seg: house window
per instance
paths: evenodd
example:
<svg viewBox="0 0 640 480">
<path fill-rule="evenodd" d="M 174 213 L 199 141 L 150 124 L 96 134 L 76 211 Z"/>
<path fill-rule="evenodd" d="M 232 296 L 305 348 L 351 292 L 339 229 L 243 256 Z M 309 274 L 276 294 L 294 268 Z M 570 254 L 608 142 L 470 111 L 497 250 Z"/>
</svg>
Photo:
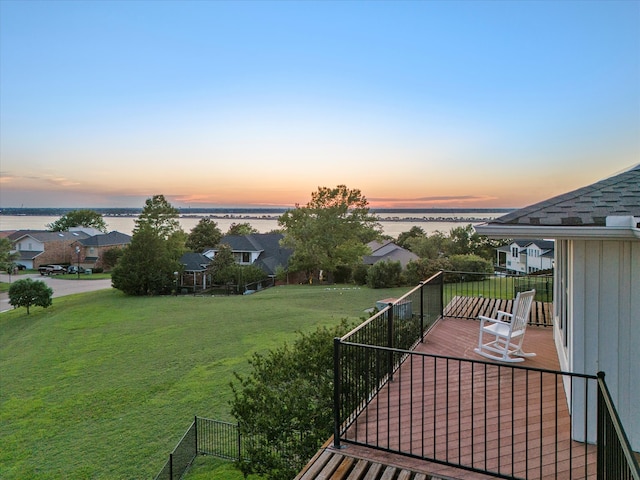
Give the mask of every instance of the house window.
<svg viewBox="0 0 640 480">
<path fill-rule="evenodd" d="M 250 263 L 250 259 L 251 257 L 249 252 L 242 252 L 242 263 Z"/>
<path fill-rule="evenodd" d="M 512 247 L 511 251 L 511 255 L 514 257 L 517 257 L 518 255 L 518 247 Z"/>
</svg>

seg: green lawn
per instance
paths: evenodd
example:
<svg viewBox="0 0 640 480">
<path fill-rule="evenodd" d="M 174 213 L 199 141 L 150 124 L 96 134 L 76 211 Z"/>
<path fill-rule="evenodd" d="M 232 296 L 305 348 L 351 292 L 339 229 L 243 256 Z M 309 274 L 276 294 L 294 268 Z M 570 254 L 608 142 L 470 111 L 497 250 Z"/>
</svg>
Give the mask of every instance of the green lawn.
<svg viewBox="0 0 640 480">
<path fill-rule="evenodd" d="M 22 308 L 0 314 L 0 476 L 4 479 L 43 478 L 151 478 L 160 470 L 172 449 L 190 424 L 194 415 L 229 420 L 230 383 L 234 371 L 246 373 L 252 352 L 271 349 L 296 338 L 296 331 L 310 331 L 321 325 L 333 325 L 345 317 L 355 321 L 379 299 L 400 295 L 408 289 L 373 290 L 355 287 L 292 286 L 272 288 L 250 296 L 214 297 L 126 297 L 114 289 L 54 299 L 53 306 L 47 309 L 33 308 L 30 316 Z"/>
</svg>

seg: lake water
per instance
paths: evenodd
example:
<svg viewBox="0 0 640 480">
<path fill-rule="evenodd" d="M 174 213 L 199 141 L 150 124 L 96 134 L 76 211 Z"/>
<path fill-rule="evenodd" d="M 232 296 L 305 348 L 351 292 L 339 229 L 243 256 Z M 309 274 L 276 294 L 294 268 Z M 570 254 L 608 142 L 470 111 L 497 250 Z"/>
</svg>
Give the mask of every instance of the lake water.
<svg viewBox="0 0 640 480">
<path fill-rule="evenodd" d="M 497 212 L 470 213 L 466 212 L 438 213 L 410 213 L 399 211 L 378 214 L 384 233 L 395 238 L 401 233 L 408 231 L 415 226 L 421 227 L 427 234 L 431 234 L 438 230 L 447 233 L 453 228 L 469 224 L 478 224 L 504 215 L 505 211 Z M 216 222 L 221 231 L 225 233 L 233 223 L 249 223 L 262 234 L 278 228 L 278 214 L 230 214 L 226 215 L 218 214 L 204 214 L 200 215 L 194 214 L 181 216 L 179 220 L 184 231 L 188 233 L 197 225 L 202 216 L 207 216 Z M 5 215 L 0 215 L 0 230 L 24 230 L 28 229 L 39 230 L 46 229 L 46 225 L 55 222 L 60 216 L 37 216 L 25 215 L 21 216 Z M 103 216 L 109 231 L 115 230 L 130 235 L 134 229 L 136 217 L 130 216 L 125 217 Z"/>
</svg>

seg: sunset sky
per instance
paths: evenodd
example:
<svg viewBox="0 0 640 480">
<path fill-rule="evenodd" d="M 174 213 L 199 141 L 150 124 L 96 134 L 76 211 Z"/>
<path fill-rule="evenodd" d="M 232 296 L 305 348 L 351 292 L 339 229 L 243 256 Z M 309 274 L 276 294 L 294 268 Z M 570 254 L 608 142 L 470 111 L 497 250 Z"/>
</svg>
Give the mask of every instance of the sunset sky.
<svg viewBox="0 0 640 480">
<path fill-rule="evenodd" d="M 602 179 L 640 162 L 640 1 L 346 1 L 227 2 L 217 1 L 1 1 L 0 6 L 0 207 L 141 207 L 152 194 L 163 194 L 175 207 L 284 206 L 306 203 L 317 187 L 343 185 L 361 190 L 372 207 L 521 207 Z"/>
</svg>

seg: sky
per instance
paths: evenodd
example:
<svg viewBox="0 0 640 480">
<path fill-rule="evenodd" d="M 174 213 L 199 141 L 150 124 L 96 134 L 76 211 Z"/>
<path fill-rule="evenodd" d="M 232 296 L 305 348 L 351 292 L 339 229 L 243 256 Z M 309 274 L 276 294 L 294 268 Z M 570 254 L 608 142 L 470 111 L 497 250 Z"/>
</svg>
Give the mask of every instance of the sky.
<svg viewBox="0 0 640 480">
<path fill-rule="evenodd" d="M 360 190 L 373 208 L 519 208 L 589 184 L 640 163 L 640 2 L 636 1 L 282 1 L 112 1 L 0 0 L 0 207 L 142 207 L 153 194 L 163 194 L 175 207 L 290 206 L 307 203 L 318 188 L 342 185 Z"/>
</svg>

